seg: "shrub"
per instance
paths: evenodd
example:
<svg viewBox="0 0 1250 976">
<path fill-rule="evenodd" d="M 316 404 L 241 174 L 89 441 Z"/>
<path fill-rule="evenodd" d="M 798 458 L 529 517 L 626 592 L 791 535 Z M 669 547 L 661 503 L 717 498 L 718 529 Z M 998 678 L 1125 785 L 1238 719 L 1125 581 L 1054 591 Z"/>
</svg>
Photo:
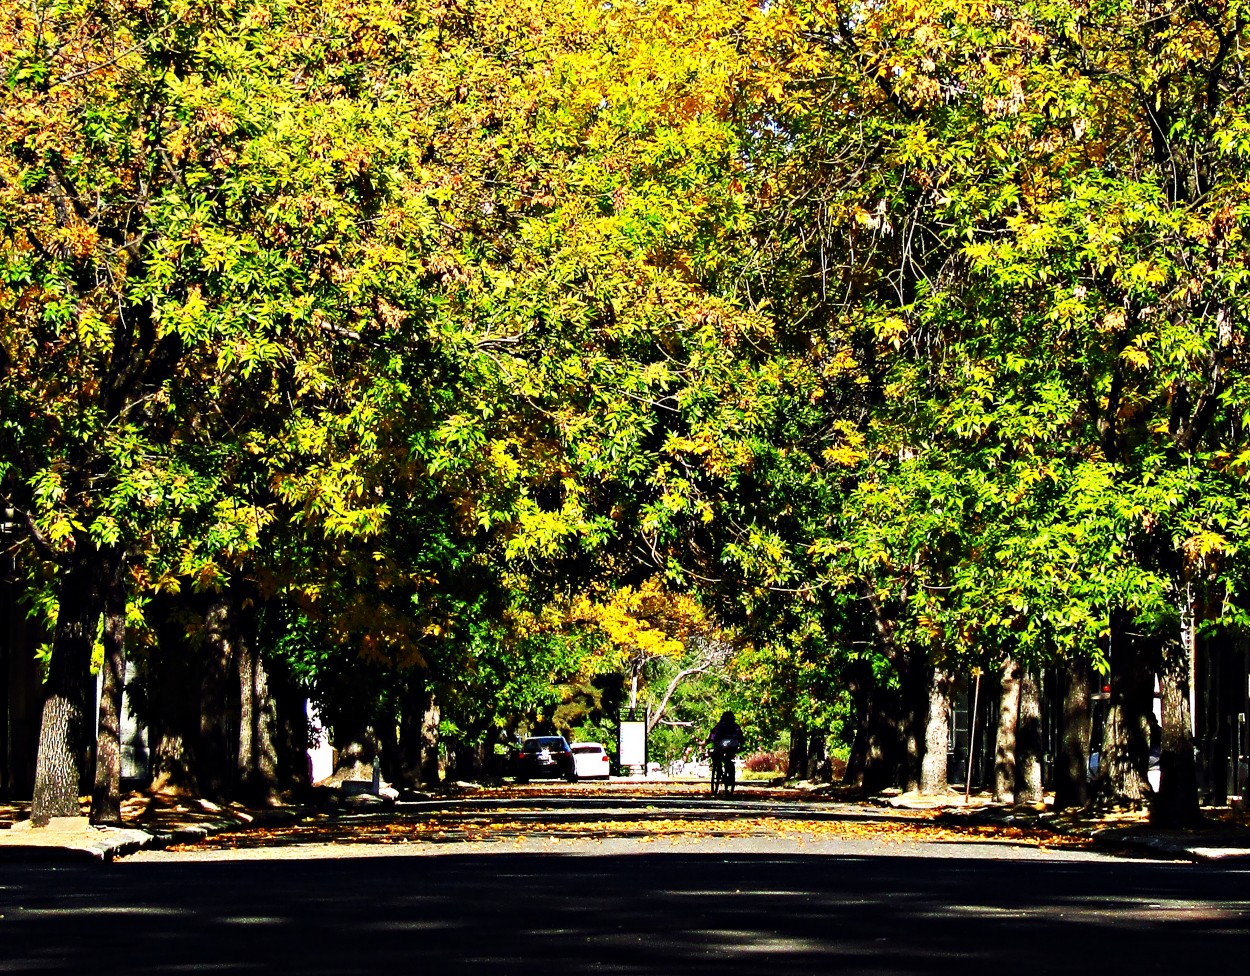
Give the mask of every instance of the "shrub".
<svg viewBox="0 0 1250 976">
<path fill-rule="evenodd" d="M 788 753 L 784 748 L 771 751 L 762 751 L 754 753 L 744 758 L 743 763 L 744 769 L 750 772 L 774 772 L 784 774 L 788 772 Z"/>
</svg>

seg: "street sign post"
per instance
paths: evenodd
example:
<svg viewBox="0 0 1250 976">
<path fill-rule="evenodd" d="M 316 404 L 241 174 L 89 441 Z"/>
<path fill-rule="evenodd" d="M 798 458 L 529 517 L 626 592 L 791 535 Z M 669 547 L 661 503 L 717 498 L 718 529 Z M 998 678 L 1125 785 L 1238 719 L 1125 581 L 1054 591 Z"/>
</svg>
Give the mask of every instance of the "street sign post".
<svg viewBox="0 0 1250 976">
<path fill-rule="evenodd" d="M 619 724 L 619 763 L 621 767 L 638 767 L 645 775 L 647 760 L 647 724 L 645 720 L 638 720 L 631 714 L 631 718 L 622 718 Z"/>
</svg>

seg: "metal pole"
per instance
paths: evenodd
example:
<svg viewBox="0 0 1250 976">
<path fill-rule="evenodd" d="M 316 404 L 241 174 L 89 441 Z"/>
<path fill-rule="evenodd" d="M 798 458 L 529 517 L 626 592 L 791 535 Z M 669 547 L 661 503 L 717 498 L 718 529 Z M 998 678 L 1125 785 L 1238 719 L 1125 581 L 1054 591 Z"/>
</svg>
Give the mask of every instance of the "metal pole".
<svg viewBox="0 0 1250 976">
<path fill-rule="evenodd" d="M 976 668 L 972 670 L 975 677 L 974 698 L 973 708 L 970 718 L 967 769 L 965 793 L 965 804 L 970 803 L 970 791 L 974 761 L 976 722 L 979 709 L 979 690 L 982 673 L 981 668 Z"/>
<path fill-rule="evenodd" d="M 1237 735 L 1232 716 L 1230 716 L 1229 729 L 1229 742 L 1230 750 L 1229 754 L 1228 785 L 1228 801 L 1231 805 L 1239 796 L 1238 779 L 1239 775 L 1238 760 Z"/>
<path fill-rule="evenodd" d="M 1235 778 L 1235 791 L 1240 795 L 1244 810 L 1247 797 L 1245 784 L 1248 777 L 1242 775 L 1242 759 L 1245 754 L 1245 734 L 1246 712 L 1238 713 L 1237 732 Z"/>
<path fill-rule="evenodd" d="M 1186 614 L 1188 619 L 1187 642 L 1189 693 L 1190 728 L 1191 738 L 1197 739 L 1197 716 L 1196 712 L 1197 698 L 1196 686 L 1197 682 L 1197 660 L 1196 617 L 1191 583 L 1187 581 L 1186 586 Z"/>
</svg>

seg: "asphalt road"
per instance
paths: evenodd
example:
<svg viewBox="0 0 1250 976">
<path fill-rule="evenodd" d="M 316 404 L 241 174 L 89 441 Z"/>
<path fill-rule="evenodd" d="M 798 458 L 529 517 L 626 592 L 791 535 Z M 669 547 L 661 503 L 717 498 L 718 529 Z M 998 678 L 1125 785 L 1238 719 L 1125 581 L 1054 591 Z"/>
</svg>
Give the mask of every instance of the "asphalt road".
<svg viewBox="0 0 1250 976">
<path fill-rule="evenodd" d="M 650 842 L 628 840 L 354 847 L 339 845 L 289 846 L 275 850 L 144 854 L 108 865 L 0 864 L 0 972 L 99 974 L 213 973 L 620 974 L 709 973 L 776 976 L 803 973 L 1187 973 L 1199 966 L 1211 971 L 1221 959 L 1240 969 L 1250 945 L 1250 868 L 1154 862 L 998 844 L 802 843 L 801 839 L 714 839 Z"/>
</svg>

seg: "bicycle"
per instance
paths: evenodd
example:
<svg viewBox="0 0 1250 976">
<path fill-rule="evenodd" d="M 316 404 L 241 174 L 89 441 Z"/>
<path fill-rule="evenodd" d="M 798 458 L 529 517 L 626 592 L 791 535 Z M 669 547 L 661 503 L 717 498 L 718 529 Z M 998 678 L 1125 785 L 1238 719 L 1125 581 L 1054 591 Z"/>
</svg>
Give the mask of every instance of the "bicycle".
<svg viewBox="0 0 1250 976">
<path fill-rule="evenodd" d="M 736 769 L 733 761 L 736 744 L 729 740 L 716 744 L 713 748 L 711 758 L 711 793 L 714 797 L 723 789 L 726 797 L 732 795 L 736 784 Z"/>
</svg>

